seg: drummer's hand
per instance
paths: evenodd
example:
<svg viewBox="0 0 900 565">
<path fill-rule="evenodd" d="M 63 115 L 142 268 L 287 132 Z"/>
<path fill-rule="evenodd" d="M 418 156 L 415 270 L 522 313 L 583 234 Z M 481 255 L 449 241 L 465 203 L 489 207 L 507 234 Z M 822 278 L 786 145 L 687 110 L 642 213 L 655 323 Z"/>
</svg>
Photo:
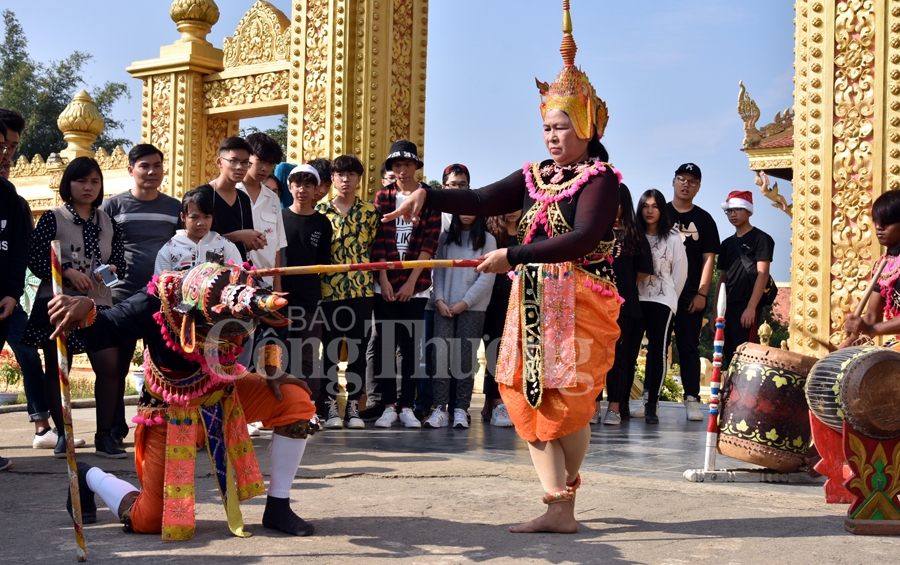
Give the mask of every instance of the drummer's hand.
<svg viewBox="0 0 900 565">
<path fill-rule="evenodd" d="M 492 273 L 506 273 L 512 270 L 512 266 L 509 262 L 507 256 L 507 248 L 502 248 L 490 252 L 478 258 L 483 261 L 476 269 L 477 272 Z"/>
<path fill-rule="evenodd" d="M 48 305 L 48 311 L 51 323 L 57 327 L 51 335 L 49 339 L 53 340 L 62 335 L 67 335 L 69 331 L 73 328 L 82 326 L 90 313 L 94 307 L 94 303 L 90 298 L 84 297 L 77 297 L 62 295 L 57 295 L 51 299 Z"/>
<path fill-rule="evenodd" d="M 280 387 L 285 384 L 289 384 L 298 386 L 307 392 L 312 397 L 311 390 L 307 383 L 300 379 L 288 373 L 283 373 L 277 377 L 267 377 L 267 383 L 273 394 L 280 403 L 283 399 L 283 395 L 281 394 Z"/>
<path fill-rule="evenodd" d="M 859 316 L 853 313 L 848 313 L 846 317 L 844 326 L 843 328 L 845 333 L 850 334 L 860 334 L 864 333 L 868 334 L 870 327 L 861 316 Z"/>
<path fill-rule="evenodd" d="M 426 191 L 417 189 L 398 207 L 392 212 L 385 214 L 382 218 L 382 222 L 389 222 L 401 217 L 407 222 L 418 223 L 419 219 L 419 214 L 426 200 Z"/>
</svg>

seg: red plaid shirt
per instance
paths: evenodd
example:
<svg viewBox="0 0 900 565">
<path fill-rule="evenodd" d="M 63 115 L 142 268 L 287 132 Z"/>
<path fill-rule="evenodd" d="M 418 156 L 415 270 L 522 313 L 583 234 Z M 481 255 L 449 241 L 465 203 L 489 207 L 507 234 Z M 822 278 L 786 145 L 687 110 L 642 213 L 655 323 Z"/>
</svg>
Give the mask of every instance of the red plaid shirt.
<svg viewBox="0 0 900 565">
<path fill-rule="evenodd" d="M 420 220 L 415 226 L 410 237 L 407 255 L 407 260 L 417 260 L 420 253 L 424 251 L 435 257 L 441 229 L 441 213 L 435 210 L 423 209 L 419 215 Z M 396 221 L 380 222 L 372 249 L 372 262 L 397 261 L 401 260 L 396 244 Z M 374 204 L 379 217 L 396 209 L 397 184 L 391 184 L 379 190 L 375 197 Z M 395 291 L 407 281 L 412 270 L 387 270 L 387 276 Z M 414 293 L 425 291 L 432 285 L 431 269 L 423 269 L 416 282 Z M 420 183 L 420 187 L 427 187 L 427 185 Z"/>
</svg>

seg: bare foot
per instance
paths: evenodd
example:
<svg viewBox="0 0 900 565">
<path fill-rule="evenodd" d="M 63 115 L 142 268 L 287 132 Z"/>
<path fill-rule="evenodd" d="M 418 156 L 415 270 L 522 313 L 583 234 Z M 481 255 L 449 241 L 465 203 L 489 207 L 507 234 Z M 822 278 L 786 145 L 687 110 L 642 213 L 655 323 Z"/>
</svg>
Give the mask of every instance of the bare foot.
<svg viewBox="0 0 900 565">
<path fill-rule="evenodd" d="M 563 502 L 553 504 L 556 505 L 567 505 L 572 509 L 567 512 L 552 512 L 549 508 L 547 513 L 535 519 L 525 523 L 509 527 L 511 533 L 536 533 L 540 532 L 561 533 L 576 533 L 578 530 L 578 524 L 573 515 L 574 507 L 571 503 Z"/>
</svg>

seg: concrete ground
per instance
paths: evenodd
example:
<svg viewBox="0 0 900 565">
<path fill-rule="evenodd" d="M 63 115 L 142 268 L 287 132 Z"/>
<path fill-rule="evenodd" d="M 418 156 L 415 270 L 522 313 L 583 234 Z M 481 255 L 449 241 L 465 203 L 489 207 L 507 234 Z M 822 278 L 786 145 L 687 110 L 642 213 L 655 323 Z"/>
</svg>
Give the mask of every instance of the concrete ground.
<svg viewBox="0 0 900 565">
<path fill-rule="evenodd" d="M 316 435 L 310 442 L 292 493 L 292 507 L 317 527 L 316 536 L 296 539 L 260 527 L 264 497 L 241 504 L 250 539 L 231 537 L 205 457 L 198 457 L 196 483 L 198 492 L 197 529 L 192 541 L 163 543 L 158 536 L 125 534 L 111 513 L 102 508 L 97 524 L 85 528 L 89 563 L 125 559 L 137 563 L 189 562 L 199 564 L 312 563 L 316 564 L 409 563 L 442 564 L 465 563 L 624 563 L 809 564 L 891 562 L 900 552 L 899 538 L 853 536 L 842 529 L 847 506 L 825 504 L 821 484 L 697 484 L 684 481 L 681 472 L 702 465 L 705 422 L 686 422 L 681 405 L 663 404 L 660 426 L 647 426 L 639 419 L 616 427 L 595 425 L 576 506 L 580 529 L 575 535 L 508 534 L 508 526 L 543 513 L 541 490 L 524 444 L 511 429 L 493 428 L 477 418 L 482 399 L 475 397 L 471 430 L 405 430 L 329 430 Z M 64 461 L 52 459 L 52 451 L 31 449 L 32 430 L 23 413 L 0 414 L 0 454 L 14 460 L 13 468 L 0 473 L 0 563 L 75 563 L 75 537 L 64 508 L 67 484 Z M 76 436 L 88 439 L 88 446 L 79 450 L 80 460 L 101 467 L 137 484 L 132 458 L 112 462 L 93 455 L 93 409 L 79 409 L 74 412 Z M 263 472 L 269 474 L 269 440 L 254 439 Z M 749 466 L 720 456 L 719 467 Z"/>
</svg>

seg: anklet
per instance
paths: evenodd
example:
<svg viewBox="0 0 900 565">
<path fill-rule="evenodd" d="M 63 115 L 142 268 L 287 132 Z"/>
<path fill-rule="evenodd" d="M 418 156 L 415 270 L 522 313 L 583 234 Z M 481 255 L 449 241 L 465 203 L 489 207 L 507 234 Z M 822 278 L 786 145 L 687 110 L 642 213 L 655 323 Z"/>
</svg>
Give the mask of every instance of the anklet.
<svg viewBox="0 0 900 565">
<path fill-rule="evenodd" d="M 567 489 L 563 490 L 553 493 L 544 495 L 542 500 L 544 504 L 549 504 L 566 501 L 570 501 L 574 499 L 575 493 Z"/>
<path fill-rule="evenodd" d="M 582 482 L 579 472 L 572 484 L 566 483 L 566 490 L 573 493 L 581 486 Z"/>
</svg>

